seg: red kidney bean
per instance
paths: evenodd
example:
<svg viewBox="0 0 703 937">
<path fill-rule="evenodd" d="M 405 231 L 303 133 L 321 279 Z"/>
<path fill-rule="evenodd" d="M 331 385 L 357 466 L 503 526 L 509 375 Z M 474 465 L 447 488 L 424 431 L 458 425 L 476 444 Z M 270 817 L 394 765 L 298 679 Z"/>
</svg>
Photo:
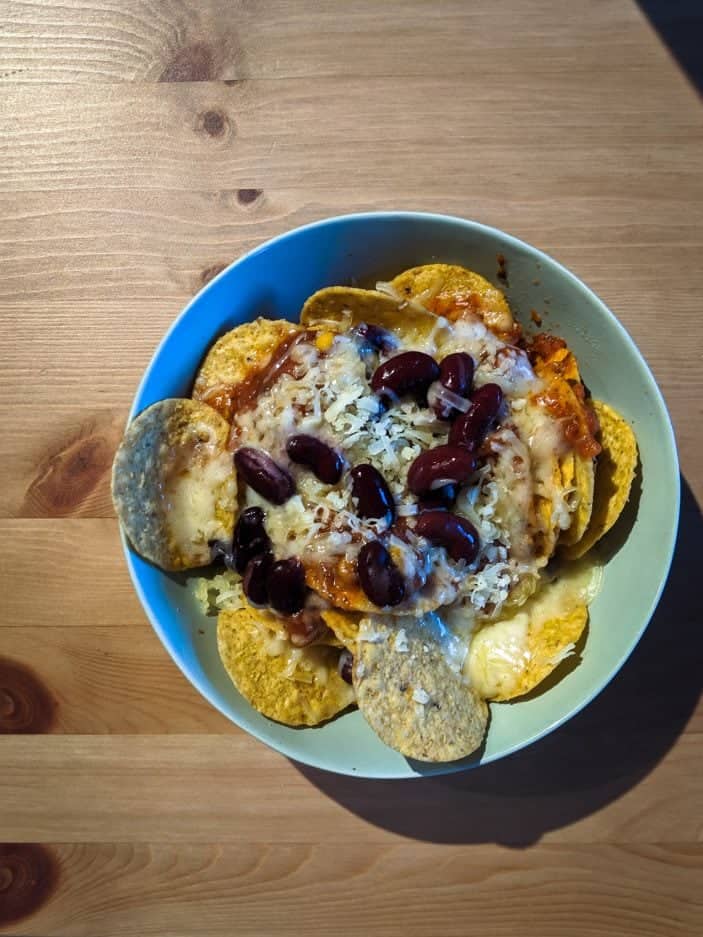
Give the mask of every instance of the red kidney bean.
<svg viewBox="0 0 703 937">
<path fill-rule="evenodd" d="M 456 561 L 463 560 L 470 564 L 476 558 L 480 544 L 478 533 L 473 525 L 467 520 L 456 515 L 443 510 L 432 510 L 421 513 L 418 517 L 416 524 L 416 532 L 427 539 L 433 544 L 444 547 L 451 558 Z"/>
<path fill-rule="evenodd" d="M 363 322 L 357 326 L 355 330 L 357 334 L 364 338 L 367 343 L 375 349 L 387 354 L 396 348 L 398 344 L 397 339 L 388 331 L 377 325 Z"/>
<path fill-rule="evenodd" d="M 479 446 L 483 438 L 497 418 L 503 399 L 503 391 L 497 384 L 489 383 L 477 389 L 473 394 L 470 408 L 466 413 L 459 416 L 452 425 L 449 436 L 449 443 L 474 450 Z"/>
<path fill-rule="evenodd" d="M 457 486 L 453 484 L 449 484 L 440 488 L 432 490 L 423 495 L 419 498 L 419 502 L 421 510 L 430 509 L 438 509 L 451 507 L 456 499 L 457 491 Z"/>
<path fill-rule="evenodd" d="M 475 366 L 473 358 L 465 352 L 457 352 L 447 356 L 440 362 L 439 382 L 448 390 L 461 397 L 468 398 L 471 391 Z M 446 420 L 457 415 L 457 409 L 447 402 L 438 399 L 433 406 L 434 411 L 438 418 Z"/>
<path fill-rule="evenodd" d="M 245 483 L 267 500 L 276 505 L 284 504 L 295 492 L 295 484 L 289 473 L 275 462 L 265 451 L 251 447 L 242 447 L 235 452 L 234 457 L 235 466 Z"/>
<path fill-rule="evenodd" d="M 395 507 L 393 497 L 382 474 L 371 465 L 366 463 L 353 467 L 350 473 L 352 481 L 352 495 L 357 501 L 357 510 L 360 517 L 365 518 L 384 518 L 388 524 L 392 523 L 395 516 Z"/>
<path fill-rule="evenodd" d="M 295 647 L 305 647 L 323 635 L 326 631 L 327 627 L 318 610 L 310 608 L 305 608 L 296 614 L 285 619 L 284 624 L 291 642 Z"/>
<path fill-rule="evenodd" d="M 439 377 L 439 366 L 430 355 L 416 351 L 409 351 L 394 356 L 386 361 L 377 368 L 371 380 L 371 388 L 387 404 L 407 393 L 425 394 L 430 384 Z"/>
<path fill-rule="evenodd" d="M 397 606 L 405 596 L 405 585 L 402 575 L 393 562 L 389 552 L 379 541 L 373 541 L 364 545 L 359 552 L 357 568 L 360 583 L 364 592 L 373 604 L 382 607 Z"/>
<path fill-rule="evenodd" d="M 222 561 L 228 569 L 234 569 L 233 563 L 232 544 L 219 540 L 213 540 L 208 542 L 210 552 L 211 562 L 216 563 Z"/>
<path fill-rule="evenodd" d="M 268 603 L 268 578 L 273 562 L 273 557 L 271 553 L 262 553 L 249 560 L 245 570 L 243 580 L 243 591 L 249 602 L 256 607 L 265 607 Z"/>
<path fill-rule="evenodd" d="M 341 678 L 350 685 L 352 684 L 353 654 L 347 649 L 342 649 L 338 662 L 338 672 Z"/>
<path fill-rule="evenodd" d="M 289 438 L 286 445 L 287 454 L 293 462 L 304 465 L 311 469 L 318 479 L 324 483 L 332 485 L 337 483 L 341 477 L 344 466 L 343 459 L 339 453 L 315 436 L 304 434 L 297 434 Z"/>
<path fill-rule="evenodd" d="M 443 445 L 422 452 L 414 461 L 410 467 L 407 480 L 408 486 L 411 492 L 417 495 L 423 495 L 433 492 L 433 486 L 440 482 L 459 484 L 467 480 L 474 471 L 476 466 L 476 461 L 474 455 L 466 449 L 455 445 Z"/>
<path fill-rule="evenodd" d="M 271 542 L 265 530 L 264 523 L 264 511 L 259 507 L 250 507 L 241 512 L 234 529 L 230 561 L 225 560 L 226 565 L 242 574 L 251 560 L 258 555 L 271 552 Z"/>
<path fill-rule="evenodd" d="M 303 565 L 297 557 L 293 557 L 273 563 L 267 578 L 268 598 L 270 606 L 276 611 L 283 615 L 295 615 L 303 609 L 306 596 L 305 574 Z"/>
</svg>

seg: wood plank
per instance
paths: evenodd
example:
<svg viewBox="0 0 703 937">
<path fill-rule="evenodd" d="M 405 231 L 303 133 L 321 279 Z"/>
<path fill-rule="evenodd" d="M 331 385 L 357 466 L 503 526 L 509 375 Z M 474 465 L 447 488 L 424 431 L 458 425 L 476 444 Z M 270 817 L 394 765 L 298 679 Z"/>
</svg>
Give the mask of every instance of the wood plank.
<svg viewBox="0 0 703 937">
<path fill-rule="evenodd" d="M 459 96 L 455 79 L 400 78 L 300 79 L 283 82 L 251 81 L 237 84 L 99 85 L 83 88 L 78 109 L 71 86 L 6 88 L 0 170 L 0 186 L 7 192 L 174 188 L 191 192 L 240 187 L 231 181 L 239 175 L 245 187 L 266 173 L 269 186 L 288 188 L 311 183 L 336 189 L 345 185 L 372 195 L 386 189 L 389 177 L 402 180 L 417 195 L 441 173 L 448 190 L 469 181 L 474 192 L 493 188 L 504 198 L 531 199 L 546 189 L 554 196 L 578 192 L 619 197 L 643 192 L 643 175 L 657 186 L 659 199 L 678 193 L 681 177 L 700 192 L 695 151 L 683 145 L 701 139 L 703 127 L 685 89 L 656 85 L 647 96 L 639 94 L 642 77 L 604 68 L 587 81 L 570 72 L 555 76 L 533 68 L 526 74 L 516 67 L 500 85 L 489 75 L 478 75 Z M 519 75 L 531 108 L 516 108 L 505 87 Z M 36 122 L 28 126 L 11 115 L 32 112 Z M 351 175 L 340 176 L 340 165 Z"/>
<path fill-rule="evenodd" d="M 342 16 L 334 0 L 298 2 L 293 6 L 285 1 L 202 0 L 195 5 L 163 0 L 157 4 L 141 0 L 97 0 L 88 6 L 78 0 L 23 1 L 9 4 L 0 38 L 1 79 L 6 83 L 104 82 L 151 81 L 169 82 L 334 76 L 379 75 L 469 76 L 497 70 L 518 60 L 524 70 L 539 63 L 562 75 L 575 69 L 587 71 L 589 78 L 603 67 L 616 66 L 623 72 L 656 68 L 661 77 L 668 75 L 666 54 L 635 4 L 609 3 L 571 11 L 567 19 L 557 0 L 541 0 L 525 5 L 504 1 L 463 3 L 458 0 L 436 4 L 431 17 L 424 3 L 395 0 L 381 5 L 365 0 L 346 7 Z"/>
<path fill-rule="evenodd" d="M 124 560 L 115 519 L 95 520 L 77 520 L 66 521 L 4 521 L 0 557 L 3 581 L 12 585 L 0 592 L 0 628 L 27 625 L 94 628 L 106 625 L 121 627 L 144 623 L 144 616 L 131 584 Z"/>
<path fill-rule="evenodd" d="M 506 937 L 570 937 L 689 937 L 703 929 L 703 907 L 698 887 L 703 869 L 703 847 L 680 844 L 649 846 L 593 846 L 542 845 L 523 852 L 487 844 L 481 850 L 407 843 L 373 847 L 340 843 L 317 845 L 195 845 L 75 844 L 50 847 L 60 867 L 59 886 L 46 907 L 20 925 L 22 935 L 70 935 L 74 937 L 141 937 L 166 933 L 175 937 L 206 933 L 252 937 L 308 933 L 404 937 L 409 933 L 464 937 L 467 933 Z"/>
<path fill-rule="evenodd" d="M 137 734 L 220 733 L 225 735 L 240 731 L 200 696 L 176 667 L 146 620 L 139 625 L 62 627 L 60 616 L 52 627 L 33 627 L 23 624 L 0 628 L 0 698 L 12 701 L 8 714 L 0 708 L 0 733 L 45 732 L 83 734 Z M 210 631 L 198 636 L 199 640 L 214 641 L 214 619 Z M 132 598 L 126 591 L 121 606 L 128 604 Z"/>
<path fill-rule="evenodd" d="M 397 842 L 408 837 L 425 841 L 474 844 L 494 842 L 520 847 L 538 842 L 695 843 L 702 839 L 703 795 L 699 781 L 703 759 L 700 733 L 685 733 L 663 759 L 659 760 L 670 741 L 659 738 L 654 763 L 639 761 L 653 753 L 636 751 L 645 733 L 627 739 L 613 735 L 603 741 L 597 754 L 582 744 L 565 747 L 559 731 L 516 757 L 452 777 L 393 782 L 341 777 L 298 766 L 242 734 L 227 736 L 10 736 L 0 739 L 0 827 L 6 840 L 38 842 L 315 843 L 328 840 L 348 844 Z"/>
</svg>

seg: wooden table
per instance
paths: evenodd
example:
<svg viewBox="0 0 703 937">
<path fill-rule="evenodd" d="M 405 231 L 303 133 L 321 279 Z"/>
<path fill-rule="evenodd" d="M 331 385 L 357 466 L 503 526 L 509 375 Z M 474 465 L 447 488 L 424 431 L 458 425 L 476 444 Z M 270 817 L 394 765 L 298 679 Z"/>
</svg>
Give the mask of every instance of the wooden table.
<svg viewBox="0 0 703 937">
<path fill-rule="evenodd" d="M 422 3 L 129 0 L 0 3 L 1 404 L 2 414 L 0 694 L 0 843 L 0 932 L 21 935 L 457 935 L 584 936 L 703 934 L 703 758 L 701 556 L 702 469 L 703 115 L 700 98 L 638 6 L 628 0 L 565 4 L 557 0 Z M 210 708 L 180 675 L 147 624 L 125 571 L 108 491 L 109 466 L 138 380 L 161 334 L 193 293 L 226 263 L 270 236 L 328 214 L 386 207 L 447 211 L 497 225 L 547 250 L 585 279 L 615 310 L 649 361 L 670 405 L 680 447 L 684 487 L 682 531 L 670 583 L 648 633 L 625 670 L 589 709 L 545 741 L 499 764 L 453 778 L 397 783 L 349 781 L 295 765 L 249 738 Z M 702 25 L 690 2 L 688 30 Z"/>
</svg>

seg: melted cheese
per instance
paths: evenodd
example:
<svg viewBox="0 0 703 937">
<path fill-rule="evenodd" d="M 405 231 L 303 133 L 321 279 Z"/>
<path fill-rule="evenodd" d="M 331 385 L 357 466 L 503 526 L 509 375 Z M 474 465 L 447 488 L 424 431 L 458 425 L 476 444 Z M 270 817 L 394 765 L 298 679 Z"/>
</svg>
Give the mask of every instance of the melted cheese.
<svg viewBox="0 0 703 937">
<path fill-rule="evenodd" d="M 284 374 L 258 398 L 253 408 L 234 416 L 239 443 L 262 448 L 296 477 L 297 495 L 281 507 L 270 506 L 247 487 L 244 497 L 246 505 L 259 504 L 267 513 L 267 527 L 277 556 L 299 555 L 305 562 L 354 561 L 362 543 L 385 533 L 385 521 L 359 519 L 353 502 L 348 472 L 336 487 L 321 484 L 308 470 L 289 464 L 284 447 L 291 433 L 312 433 L 341 452 L 349 466 L 368 461 L 381 472 L 395 498 L 399 516 L 410 517 L 410 526 L 390 543 L 393 559 L 418 590 L 416 611 L 455 601 L 457 596 L 468 594 L 476 611 L 499 609 L 524 576 L 534 574 L 547 558 L 531 556 L 531 532 L 536 522 L 532 505 L 536 493 L 553 501 L 551 524 L 568 525 L 569 507 L 555 488 L 554 462 L 559 443 L 549 419 L 532 401 L 542 386 L 522 351 L 499 340 L 477 316 L 451 324 L 439 317 L 430 335 L 422 340 L 422 349 L 439 359 L 455 351 L 467 351 L 477 362 L 475 385 L 496 381 L 505 393 L 503 427 L 497 437 L 496 458 L 483 467 L 462 491 L 454 510 L 470 519 L 479 532 L 482 547 L 478 559 L 469 567 L 449 561 L 443 549 L 431 547 L 412 535 L 413 501 L 406 488 L 407 471 L 419 453 L 447 441 L 448 423 L 437 420 L 430 409 L 406 398 L 383 412 L 370 388 L 370 366 L 357 338 L 349 332 L 320 342 L 299 343 L 290 351 L 297 365 L 292 374 Z M 405 343 L 391 354 L 414 348 L 412 343 Z"/>
<path fill-rule="evenodd" d="M 232 471 L 231 455 L 226 452 L 220 452 L 207 443 L 198 443 L 195 449 L 195 457 L 187 463 L 187 467 L 175 466 L 167 478 L 163 493 L 164 504 L 171 542 L 175 544 L 188 544 L 197 548 L 195 553 L 204 565 L 210 560 L 209 540 L 226 540 L 229 536 L 225 521 L 231 521 L 223 505 L 233 500 L 235 480 Z"/>
<path fill-rule="evenodd" d="M 556 578 L 548 582 L 512 616 L 485 624 L 471 636 L 469 653 L 464 668 L 467 678 L 483 698 L 491 698 L 498 695 L 510 696 L 518 689 L 535 650 L 539 645 L 539 632 L 546 622 L 564 618 L 579 606 L 590 604 L 600 588 L 602 569 L 586 560 L 565 565 Z M 560 660 L 574 649 L 568 646 L 560 655 Z M 553 660 L 554 666 L 560 661 Z"/>
</svg>

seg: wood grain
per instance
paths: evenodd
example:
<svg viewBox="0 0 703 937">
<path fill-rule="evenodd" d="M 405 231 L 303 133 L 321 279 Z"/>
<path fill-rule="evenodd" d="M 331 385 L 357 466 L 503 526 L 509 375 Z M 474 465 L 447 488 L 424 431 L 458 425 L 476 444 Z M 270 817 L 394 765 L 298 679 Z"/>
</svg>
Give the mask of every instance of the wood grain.
<svg viewBox="0 0 703 937">
<path fill-rule="evenodd" d="M 467 933 L 509 937 L 518 932 L 526 937 L 631 937 L 634 933 L 646 937 L 692 937 L 701 922 L 702 906 L 698 887 L 703 869 L 703 847 L 686 844 L 623 847 L 608 845 L 581 847 L 545 845 L 522 852 L 490 845 L 474 850 L 446 847 L 439 862 L 435 847 L 410 844 L 372 847 L 333 843 L 322 845 L 270 845 L 194 846 L 185 851 L 168 845 L 60 845 L 53 848 L 62 874 L 55 900 L 24 926 L 25 935 L 68 934 L 79 937 L 115 932 L 127 937 L 149 935 L 236 934 L 240 937 L 289 934 L 292 920 L 300 932 L 335 936 L 339 934 L 399 937 L 412 933 L 464 937 Z M 514 910 L 518 902 L 525 916 L 518 920 Z"/>
<path fill-rule="evenodd" d="M 227 736 L 43 736 L 10 736 L 3 740 L 3 772 L 0 778 L 1 828 L 7 841 L 68 842 L 291 843 L 342 842 L 346 844 L 386 843 L 408 838 L 430 842 L 475 844 L 494 842 L 525 846 L 538 841 L 580 843 L 699 843 L 703 835 L 703 792 L 699 783 L 701 767 L 701 735 L 687 731 L 667 753 L 668 738 L 657 736 L 646 750 L 623 755 L 624 740 L 611 735 L 597 750 L 609 760 L 596 767 L 589 751 L 574 744 L 558 749 L 559 733 L 517 759 L 453 777 L 415 780 L 412 784 L 345 778 L 298 766 L 241 732 Z M 656 750 L 661 762 L 641 763 Z M 632 736 L 633 747 L 643 742 L 642 733 Z"/>
<path fill-rule="evenodd" d="M 331 0 L 0 0 L 0 413 L 3 429 L 0 469 L 0 932 L 15 937 L 228 934 L 514 935 L 529 937 L 694 937 L 703 932 L 702 666 L 701 597 L 695 589 L 703 540 L 702 356 L 703 116 L 700 99 L 634 1 L 612 0 L 568 6 L 553 0 L 335 2 Z M 339 778 L 295 766 L 231 725 L 200 698 L 176 669 L 149 626 L 129 583 L 109 496 L 109 467 L 139 378 L 162 334 L 189 298 L 224 265 L 274 234 L 329 214 L 385 208 L 425 209 L 462 215 L 504 228 L 546 250 L 583 277 L 616 312 L 651 364 L 672 412 L 685 480 L 682 528 L 669 585 L 647 634 L 621 674 L 585 711 L 550 737 L 503 762 L 460 776 L 395 784 Z M 703 20 L 692 4 L 675 4 L 666 13 L 699 29 Z"/>
<path fill-rule="evenodd" d="M 78 0 L 27 0 L 9 4 L 0 41 L 3 65 L 0 78 L 7 83 L 110 83 L 140 81 L 175 82 L 273 78 L 398 75 L 407 76 L 443 74 L 461 78 L 487 71 L 513 71 L 516 56 L 521 64 L 543 62 L 559 75 L 581 65 L 590 76 L 608 63 L 624 71 L 646 68 L 640 54 L 644 45 L 651 51 L 653 65 L 663 73 L 667 55 L 652 39 L 651 30 L 632 3 L 601 3 L 589 10 L 573 10 L 567 20 L 551 0 L 519 4 L 505 0 L 489 3 L 443 2 L 433 17 L 421 1 L 392 0 L 381 7 L 372 0 L 362 0 L 340 11 L 334 0 L 291 4 L 285 0 L 209 0 L 205 3 L 183 3 L 178 0 L 127 0 L 119 3 L 97 0 L 88 6 Z"/>
</svg>

